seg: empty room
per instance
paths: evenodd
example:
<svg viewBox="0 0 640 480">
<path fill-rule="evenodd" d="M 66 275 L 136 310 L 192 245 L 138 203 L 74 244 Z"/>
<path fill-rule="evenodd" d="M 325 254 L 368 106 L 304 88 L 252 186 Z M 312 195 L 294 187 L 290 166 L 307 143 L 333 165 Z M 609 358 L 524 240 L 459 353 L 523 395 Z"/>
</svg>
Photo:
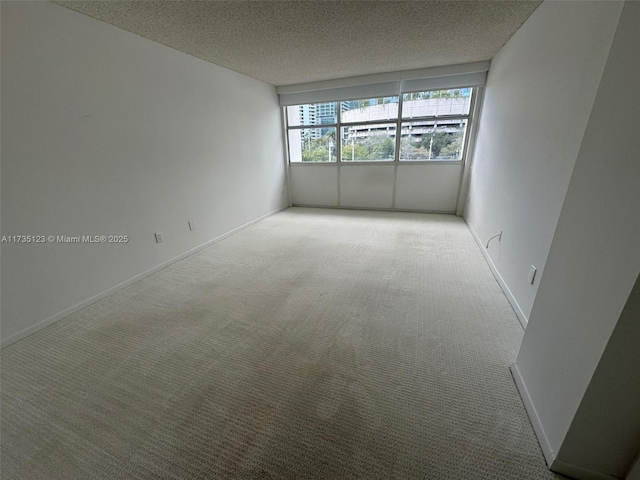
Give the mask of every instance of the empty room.
<svg viewBox="0 0 640 480">
<path fill-rule="evenodd" d="M 0 475 L 3 480 L 148 479 L 518 479 L 640 480 L 640 2 L 633 0 L 583 1 L 543 0 L 459 1 L 455 0 L 1 1 L 0 134 L 0 339 Z"/>
</svg>

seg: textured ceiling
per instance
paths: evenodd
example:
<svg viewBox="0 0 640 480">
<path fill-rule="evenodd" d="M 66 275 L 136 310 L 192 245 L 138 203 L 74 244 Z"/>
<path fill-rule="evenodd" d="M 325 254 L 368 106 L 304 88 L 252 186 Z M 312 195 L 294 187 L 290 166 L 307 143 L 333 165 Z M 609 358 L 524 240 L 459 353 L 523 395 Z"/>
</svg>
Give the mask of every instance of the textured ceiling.
<svg viewBox="0 0 640 480">
<path fill-rule="evenodd" d="M 541 1 L 510 0 L 492 1 L 425 0 L 391 1 L 363 0 L 323 0 L 183 1 L 79 0 L 68 1 L 54 0 L 58 4 L 85 14 L 199 58 L 274 85 L 285 85 L 360 75 L 456 64 L 490 59 L 539 5 Z"/>
</svg>

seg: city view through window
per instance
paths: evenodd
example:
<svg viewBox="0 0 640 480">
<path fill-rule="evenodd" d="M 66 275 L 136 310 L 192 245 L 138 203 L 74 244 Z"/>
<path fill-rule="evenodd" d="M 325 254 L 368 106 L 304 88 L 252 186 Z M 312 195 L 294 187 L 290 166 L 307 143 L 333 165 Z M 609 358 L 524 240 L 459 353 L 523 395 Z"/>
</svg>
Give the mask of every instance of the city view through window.
<svg viewBox="0 0 640 480">
<path fill-rule="evenodd" d="M 337 162 L 339 153 L 341 162 L 393 162 L 396 158 L 396 150 L 399 161 L 460 161 L 463 157 L 464 143 L 467 131 L 472 92 L 471 88 L 406 93 L 398 96 L 290 106 L 286 108 L 288 125 L 289 154 L 291 162 Z M 398 140 L 397 132 L 399 127 L 401 132 Z"/>
</svg>

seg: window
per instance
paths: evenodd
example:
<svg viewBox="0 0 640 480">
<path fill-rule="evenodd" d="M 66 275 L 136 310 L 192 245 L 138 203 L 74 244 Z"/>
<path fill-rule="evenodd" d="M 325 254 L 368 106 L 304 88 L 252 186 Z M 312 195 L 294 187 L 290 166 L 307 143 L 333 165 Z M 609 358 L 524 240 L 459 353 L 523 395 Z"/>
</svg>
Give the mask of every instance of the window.
<svg viewBox="0 0 640 480">
<path fill-rule="evenodd" d="M 462 160 L 463 146 L 467 123 L 467 119 L 453 119 L 440 121 L 403 123 L 402 128 L 400 150 L 400 161 L 457 161 Z"/>
<path fill-rule="evenodd" d="M 395 120 L 398 116 L 398 103 L 399 97 L 395 96 L 394 97 L 374 98 L 345 101 L 341 102 L 342 123 L 357 123 L 383 121 Z"/>
<path fill-rule="evenodd" d="M 337 162 L 337 154 L 336 135 L 337 129 L 337 102 L 310 104 L 286 107 L 288 130 L 289 153 L 291 162 Z"/>
<path fill-rule="evenodd" d="M 471 103 L 472 88 L 458 89 L 419 92 L 403 94 L 401 134 L 399 161 L 462 161 Z"/>
<path fill-rule="evenodd" d="M 461 89 L 433 91 L 409 93 L 403 94 L 402 117 L 410 119 L 421 117 L 456 116 L 468 116 L 471 104 L 471 88 Z"/>
<path fill-rule="evenodd" d="M 468 129 L 473 91 L 472 87 L 455 89 L 405 93 L 400 96 L 358 99 L 344 101 L 288 106 L 286 112 L 290 163 L 342 162 L 429 162 L 438 161 L 461 162 L 464 158 L 464 148 Z"/>
<path fill-rule="evenodd" d="M 391 124 L 357 125 L 342 128 L 341 140 L 342 139 L 341 161 L 346 162 L 357 161 L 355 162 L 370 161 L 393 161 L 395 156 L 395 143 L 396 123 Z"/>
<path fill-rule="evenodd" d="M 394 161 L 395 155 L 395 142 L 398 114 L 399 96 L 390 97 L 361 99 L 341 102 L 341 139 L 342 143 L 341 156 L 341 161 L 345 162 L 386 161 Z M 389 123 L 390 119 L 395 123 Z"/>
</svg>

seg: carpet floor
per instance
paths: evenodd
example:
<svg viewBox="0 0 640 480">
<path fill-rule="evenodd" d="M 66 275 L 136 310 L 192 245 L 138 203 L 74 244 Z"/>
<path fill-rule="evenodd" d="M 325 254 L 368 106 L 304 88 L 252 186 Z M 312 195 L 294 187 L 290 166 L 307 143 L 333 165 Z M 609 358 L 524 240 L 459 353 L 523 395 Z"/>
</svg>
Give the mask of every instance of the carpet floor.
<svg viewBox="0 0 640 480">
<path fill-rule="evenodd" d="M 462 220 L 456 216 L 294 208 L 286 210 L 162 270 L 2 350 L 1 379 L 1 466 L 3 479 L 451 479 L 562 479 L 549 472 L 508 368 L 515 359 L 524 332 Z"/>
</svg>

